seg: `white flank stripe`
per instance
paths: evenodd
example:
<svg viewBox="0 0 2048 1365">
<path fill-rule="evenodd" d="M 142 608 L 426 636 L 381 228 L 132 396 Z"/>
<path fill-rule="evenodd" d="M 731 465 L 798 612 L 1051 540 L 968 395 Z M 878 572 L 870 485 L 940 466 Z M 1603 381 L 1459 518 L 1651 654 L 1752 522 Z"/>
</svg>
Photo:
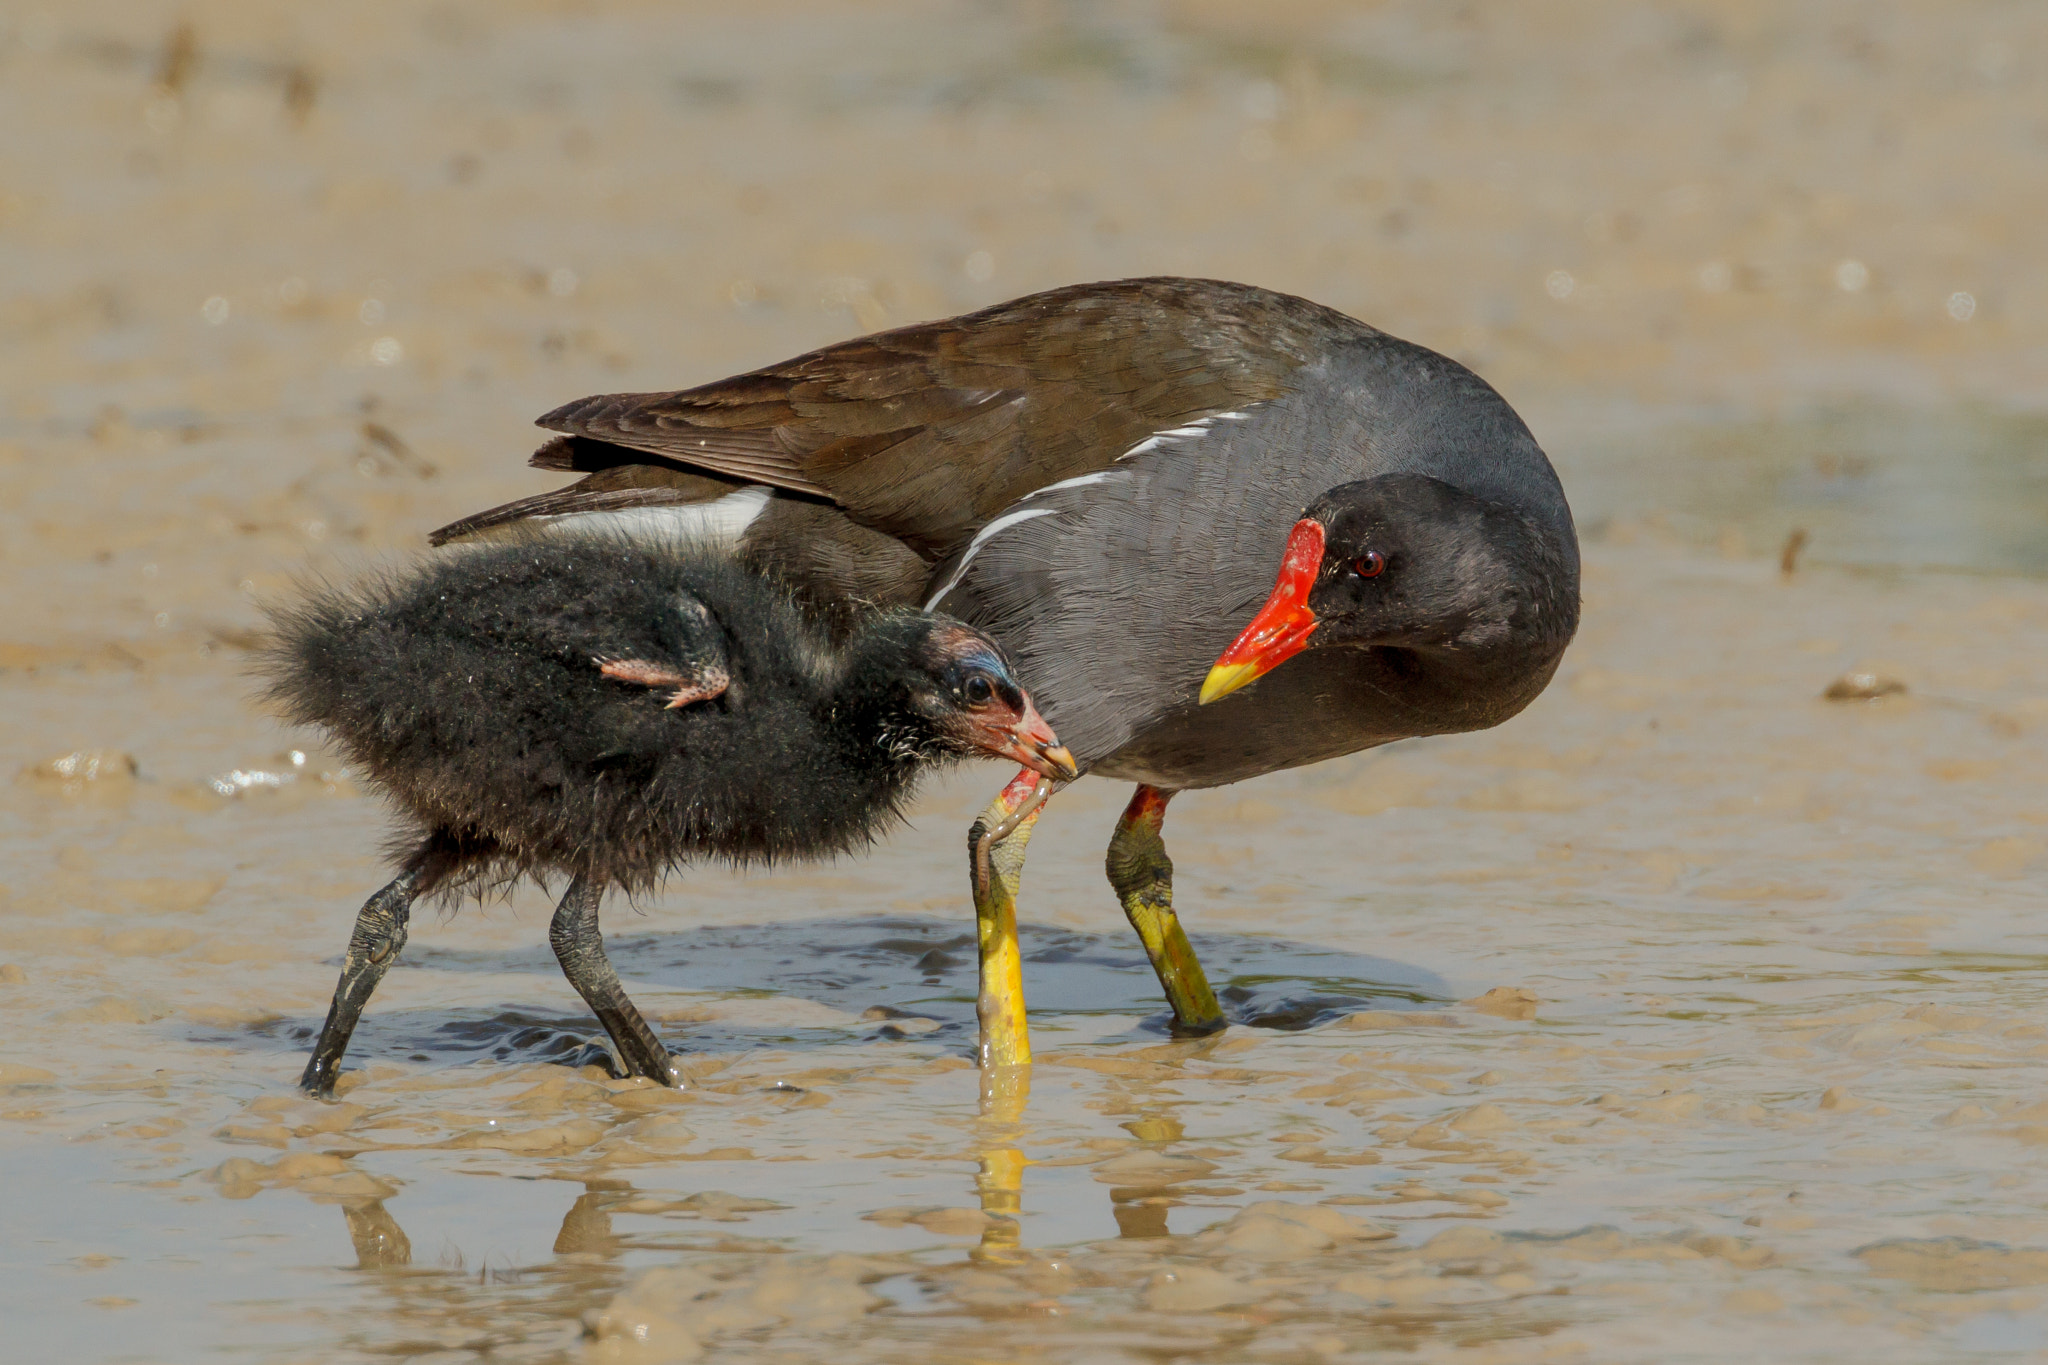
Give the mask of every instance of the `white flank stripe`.
<svg viewBox="0 0 2048 1365">
<path fill-rule="evenodd" d="M 545 519 L 551 529 L 600 529 L 626 535 L 705 541 L 735 544 L 767 505 L 774 491 L 766 485 L 751 485 L 706 503 L 623 509 L 603 512 L 570 513 Z"/>
<path fill-rule="evenodd" d="M 1105 470 L 1078 476 L 1057 482 L 1025 495 L 1020 501 L 1024 501 L 1063 489 L 1091 485 L 1119 475 L 1121 471 Z"/>
<path fill-rule="evenodd" d="M 943 585 L 927 599 L 922 610 L 929 612 L 958 584 L 975 555 L 993 536 L 1008 527 L 1033 518 L 1052 515 L 1058 508 L 1038 508 L 1009 512 L 990 522 L 973 537 L 964 556 Z"/>
<path fill-rule="evenodd" d="M 1201 418 L 1182 426 L 1157 432 L 1133 445 L 1116 458 L 1120 462 L 1158 448 L 1163 441 L 1179 441 L 1203 437 L 1215 422 L 1226 420 L 1247 420 L 1251 414 L 1241 411 L 1229 411 Z"/>
</svg>

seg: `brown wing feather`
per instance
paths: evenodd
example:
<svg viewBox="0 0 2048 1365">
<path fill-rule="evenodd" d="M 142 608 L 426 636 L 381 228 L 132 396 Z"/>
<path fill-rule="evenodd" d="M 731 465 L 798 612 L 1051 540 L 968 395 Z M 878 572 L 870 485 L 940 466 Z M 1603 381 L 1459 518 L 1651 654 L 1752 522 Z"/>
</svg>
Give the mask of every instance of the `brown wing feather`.
<svg viewBox="0 0 2048 1365">
<path fill-rule="evenodd" d="M 672 465 L 827 498 L 862 524 L 897 538 L 928 558 L 940 558 L 1015 499 L 1049 483 L 1106 467 L 1124 451 L 1158 430 L 1288 393 L 1292 374 L 1338 334 L 1374 335 L 1371 329 L 1317 304 L 1245 285 L 1160 277 L 1075 286 L 1033 295 L 968 315 L 858 338 L 743 375 L 677 393 L 599 395 L 566 405 L 540 419 L 540 426 L 566 434 L 534 457 L 542 467 L 588 469 L 631 462 L 617 447 Z"/>
</svg>

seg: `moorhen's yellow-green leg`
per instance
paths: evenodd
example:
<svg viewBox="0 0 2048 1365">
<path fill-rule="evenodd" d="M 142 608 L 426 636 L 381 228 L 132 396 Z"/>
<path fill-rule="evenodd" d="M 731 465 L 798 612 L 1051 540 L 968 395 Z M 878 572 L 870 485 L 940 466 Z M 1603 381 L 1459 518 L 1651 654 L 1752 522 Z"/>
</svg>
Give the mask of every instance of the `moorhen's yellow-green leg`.
<svg viewBox="0 0 2048 1365">
<path fill-rule="evenodd" d="M 1020 884 L 1026 847 L 1045 795 L 1039 775 L 1026 768 L 1005 787 L 977 819 L 969 832 L 970 865 L 979 939 L 979 1057 L 985 1088 L 993 1082 L 999 1068 L 1026 1066 L 1031 1060 L 1016 919 L 1016 895 Z"/>
<path fill-rule="evenodd" d="M 1106 871 L 1128 918 L 1139 935 L 1174 1014 L 1174 1031 L 1183 1034 L 1207 1034 L 1223 1028 L 1226 1022 L 1203 969 L 1181 927 L 1172 904 L 1172 864 L 1160 836 L 1166 807 L 1175 792 L 1140 784 L 1121 818 L 1106 855 Z"/>
<path fill-rule="evenodd" d="M 605 887 L 579 874 L 572 880 L 550 925 L 550 941 L 565 975 L 600 1020 L 612 1038 L 628 1076 L 645 1076 L 671 1088 L 684 1088 L 683 1075 L 660 1040 L 626 994 L 604 952 L 597 911 Z"/>
<path fill-rule="evenodd" d="M 416 867 L 407 870 L 369 898 L 359 912 L 345 955 L 341 974 L 325 1023 L 298 1084 L 308 1093 L 319 1098 L 331 1098 L 340 1062 L 354 1029 L 372 993 L 398 957 L 407 939 L 410 907 L 420 890 L 424 872 Z"/>
</svg>

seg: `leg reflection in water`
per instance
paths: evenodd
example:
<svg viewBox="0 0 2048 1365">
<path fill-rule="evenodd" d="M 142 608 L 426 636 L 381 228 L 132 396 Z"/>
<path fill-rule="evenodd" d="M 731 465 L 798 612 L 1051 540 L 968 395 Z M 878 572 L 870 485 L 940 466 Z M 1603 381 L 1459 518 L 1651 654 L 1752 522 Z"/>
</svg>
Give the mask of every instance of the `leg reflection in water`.
<svg viewBox="0 0 2048 1365">
<path fill-rule="evenodd" d="M 977 1261 L 1016 1262 L 1026 1258 L 1021 1246 L 1021 1195 L 1023 1170 L 1027 1163 L 1021 1150 L 1013 1147 L 985 1149 L 980 1158 L 980 1169 L 976 1182 L 982 1212 L 989 1218 L 978 1245 L 970 1255 Z"/>
<path fill-rule="evenodd" d="M 552 1249 L 559 1256 L 589 1256 L 611 1258 L 620 1252 L 620 1239 L 613 1231 L 610 1209 L 632 1190 L 628 1182 L 613 1180 L 585 1181 L 585 1192 L 577 1198 L 564 1217 Z"/>
<path fill-rule="evenodd" d="M 1168 1203 L 1164 1201 L 1154 1202 L 1149 1197 L 1150 1191 L 1135 1192 L 1142 1196 L 1135 1202 L 1115 1202 L 1118 1195 L 1128 1193 L 1121 1190 L 1112 1190 L 1112 1209 L 1121 1238 L 1132 1239 L 1164 1237 L 1169 1235 L 1167 1220 Z"/>
<path fill-rule="evenodd" d="M 971 1254 L 973 1260 L 999 1263 L 1017 1263 L 1026 1258 L 1021 1246 L 1021 1199 L 1023 1172 L 1027 1162 L 1019 1145 L 1023 1117 L 1029 1101 L 1031 1067 L 1027 1065 L 984 1069 L 980 1116 L 984 1140 L 976 1183 L 981 1210 L 988 1220 L 978 1245 Z"/>
<path fill-rule="evenodd" d="M 345 1205 L 344 1210 L 348 1231 L 358 1258 L 357 1269 L 374 1270 L 410 1266 L 412 1255 L 410 1240 L 380 1200 Z"/>
<path fill-rule="evenodd" d="M 621 1238 L 612 1230 L 612 1208 L 635 1193 L 628 1181 L 599 1179 L 584 1181 L 584 1189 L 565 1214 L 552 1248 L 555 1255 L 609 1261 L 621 1253 Z M 409 1267 L 412 1263 L 412 1243 L 382 1199 L 350 1203 L 343 1206 L 348 1233 L 357 1255 L 358 1270 L 379 1270 Z"/>
<path fill-rule="evenodd" d="M 976 1184 L 981 1211 L 987 1219 L 978 1245 L 969 1255 L 978 1262 L 1021 1265 L 1032 1259 L 1022 1245 L 1021 1226 L 1023 1173 L 1029 1162 L 1022 1149 L 1024 1115 L 1030 1098 L 1030 1066 L 985 1069 L 981 1099 L 982 1147 Z M 1170 1185 L 1114 1186 L 1108 1191 L 1119 1237 L 1137 1239 L 1169 1236 L 1168 1209 L 1181 1201 Z M 1185 1136 L 1180 1122 L 1166 1114 L 1151 1112 L 1122 1126 L 1147 1147 L 1164 1147 Z"/>
<path fill-rule="evenodd" d="M 1132 1186 L 1111 1188 L 1112 1209 L 1122 1238 L 1137 1239 L 1169 1236 L 1167 1210 L 1182 1201 L 1170 1186 Z M 1164 1148 L 1181 1140 L 1185 1136 L 1182 1124 L 1170 1114 L 1154 1110 L 1120 1125 L 1148 1147 Z"/>
</svg>

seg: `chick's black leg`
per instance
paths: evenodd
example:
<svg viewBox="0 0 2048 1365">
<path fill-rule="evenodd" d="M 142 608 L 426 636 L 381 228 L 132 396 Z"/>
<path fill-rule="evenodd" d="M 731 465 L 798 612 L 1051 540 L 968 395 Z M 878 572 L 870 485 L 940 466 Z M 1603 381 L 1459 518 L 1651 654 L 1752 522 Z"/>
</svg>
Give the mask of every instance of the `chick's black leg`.
<svg viewBox="0 0 2048 1365">
<path fill-rule="evenodd" d="M 597 911 L 605 886 L 578 874 L 571 883 L 550 925 L 550 942 L 566 976 L 606 1028 L 616 1046 L 628 1075 L 645 1076 L 673 1088 L 683 1088 L 683 1077 L 667 1050 L 627 996 L 604 951 Z"/>
<path fill-rule="evenodd" d="M 1207 1034 L 1222 1028 L 1226 1021 L 1201 965 L 1183 931 L 1172 904 L 1172 863 L 1166 852 L 1161 833 L 1166 806 L 1175 792 L 1140 784 L 1119 822 L 1106 856 L 1106 871 L 1133 927 L 1137 930 L 1174 1014 L 1174 1031 L 1183 1034 Z"/>
<path fill-rule="evenodd" d="M 410 906 L 420 892 L 423 869 L 412 866 L 369 899 L 360 910 L 344 959 L 342 971 L 326 1020 L 300 1081 L 301 1088 L 317 1097 L 331 1097 L 342 1056 L 366 1004 L 406 943 Z"/>
</svg>

